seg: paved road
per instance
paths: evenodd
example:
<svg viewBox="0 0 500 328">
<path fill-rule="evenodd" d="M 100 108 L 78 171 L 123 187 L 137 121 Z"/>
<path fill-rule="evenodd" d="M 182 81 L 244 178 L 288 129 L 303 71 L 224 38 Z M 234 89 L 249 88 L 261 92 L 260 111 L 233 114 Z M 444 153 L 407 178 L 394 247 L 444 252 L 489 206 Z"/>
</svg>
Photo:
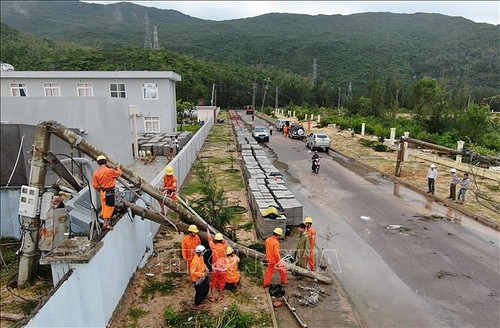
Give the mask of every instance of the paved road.
<svg viewBox="0 0 500 328">
<path fill-rule="evenodd" d="M 330 157 L 323 153 L 320 175 L 310 172 L 310 155 L 303 142 L 289 139 L 275 133 L 267 145 L 268 156 L 275 157 L 275 166 L 284 171 L 287 186 L 304 206 L 304 216 L 313 216 L 318 234 L 318 248 L 324 249 L 325 259 L 330 262 L 359 311 L 370 327 L 500 327 L 500 236 L 498 232 L 483 226 L 426 198 L 375 174 L 361 170 L 339 156 Z M 445 219 L 428 220 L 428 216 L 433 214 L 449 218 Z M 385 228 L 390 225 L 401 225 L 406 229 L 390 230 Z M 260 119 L 256 118 L 254 124 L 264 124 Z M 242 118 L 250 122 L 243 113 Z"/>
</svg>

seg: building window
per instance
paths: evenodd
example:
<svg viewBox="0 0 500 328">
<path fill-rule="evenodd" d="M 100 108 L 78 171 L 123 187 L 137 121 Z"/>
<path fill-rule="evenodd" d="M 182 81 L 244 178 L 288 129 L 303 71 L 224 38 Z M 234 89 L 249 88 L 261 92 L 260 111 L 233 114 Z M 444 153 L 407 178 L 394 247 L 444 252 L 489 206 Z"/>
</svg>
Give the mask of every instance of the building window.
<svg viewBox="0 0 500 328">
<path fill-rule="evenodd" d="M 11 86 L 11 95 L 14 97 L 26 97 L 27 95 L 27 88 L 26 83 L 11 83 L 10 88 Z"/>
<path fill-rule="evenodd" d="M 93 95 L 93 84 L 91 83 L 77 83 L 76 87 L 77 89 L 77 96 L 82 97 L 92 97 Z"/>
<path fill-rule="evenodd" d="M 143 99 L 146 100 L 158 100 L 158 87 L 157 83 L 144 83 L 142 88 L 143 94 Z"/>
<path fill-rule="evenodd" d="M 60 83 L 54 82 L 48 82 L 50 83 L 45 83 L 43 84 L 44 90 L 44 95 L 47 97 L 59 97 L 61 96 L 60 87 Z"/>
<path fill-rule="evenodd" d="M 144 119 L 145 128 L 145 132 L 159 133 L 160 131 L 160 118 L 156 116 L 145 116 Z"/>
<path fill-rule="evenodd" d="M 125 85 L 126 84 L 118 83 L 116 84 L 110 84 L 110 93 L 111 97 L 122 98 L 126 98 Z"/>
</svg>

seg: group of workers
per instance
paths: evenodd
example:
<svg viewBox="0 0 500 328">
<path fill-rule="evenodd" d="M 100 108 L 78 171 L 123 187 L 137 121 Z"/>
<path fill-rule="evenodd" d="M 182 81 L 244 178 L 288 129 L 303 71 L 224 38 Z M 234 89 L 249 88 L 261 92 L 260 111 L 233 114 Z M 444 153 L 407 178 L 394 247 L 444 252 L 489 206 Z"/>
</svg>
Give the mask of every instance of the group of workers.
<svg viewBox="0 0 500 328">
<path fill-rule="evenodd" d="M 196 306 L 200 306 L 208 295 L 211 302 L 222 300 L 224 297 L 224 289 L 234 290 L 240 282 L 240 273 L 238 268 L 239 258 L 232 247 L 227 244 L 221 233 L 217 233 L 212 237 L 207 226 L 208 243 L 211 250 L 211 266 L 212 270 L 209 282 L 210 271 L 205 263 L 204 256 L 206 249 L 201 243 L 201 238 L 197 235 L 199 231 L 196 225 L 190 225 L 188 229 L 188 234 L 182 239 L 182 258 L 186 263 L 188 272 L 195 289 L 195 297 L 194 301 Z M 217 291 L 217 297 L 214 296 Z"/>
<path fill-rule="evenodd" d="M 267 266 L 263 286 L 265 288 L 269 287 L 273 275 L 276 270 L 279 272 L 281 284 L 284 285 L 288 284 L 286 265 L 282 259 L 280 252 L 280 245 L 279 241 L 283 236 L 283 229 L 278 227 L 273 230 L 273 234 L 266 239 L 265 243 Z M 313 221 L 312 217 L 307 217 L 299 226 L 299 238 L 295 258 L 297 263 L 300 267 L 314 271 L 315 267 L 314 251 L 316 242 L 316 230 L 312 227 Z"/>
<path fill-rule="evenodd" d="M 201 305 L 208 295 L 211 302 L 224 299 L 224 289 L 234 290 L 240 282 L 240 273 L 238 269 L 239 258 L 232 247 L 227 244 L 221 233 L 216 233 L 213 239 L 207 225 L 208 244 L 211 250 L 211 266 L 212 270 L 210 282 L 208 278 L 210 273 L 204 259 L 206 248 L 201 244 L 201 240 L 198 234 L 199 230 L 196 225 L 190 225 L 187 232 L 182 241 L 182 257 L 186 264 L 187 270 L 195 289 L 195 306 Z M 114 191 L 117 178 L 121 176 L 122 172 L 119 164 L 114 168 L 107 167 L 107 159 L 103 154 L 96 158 L 99 166 L 93 177 L 93 188 L 99 191 L 102 208 L 101 216 L 104 222 L 104 228 L 112 230 L 110 222 L 114 211 L 115 201 Z M 275 228 L 272 236 L 266 239 L 265 243 L 267 266 L 263 287 L 268 288 L 275 270 L 279 272 L 282 284 L 288 284 L 286 266 L 281 257 L 279 240 L 283 235 L 283 229 Z M 296 255 L 298 266 L 315 271 L 314 251 L 316 240 L 316 232 L 312 227 L 313 220 L 308 216 L 299 227 L 300 235 Z M 177 192 L 177 180 L 172 166 L 166 166 L 162 190 L 167 197 L 174 201 L 178 201 Z M 161 209 L 164 213 L 164 206 L 162 201 Z"/>
</svg>

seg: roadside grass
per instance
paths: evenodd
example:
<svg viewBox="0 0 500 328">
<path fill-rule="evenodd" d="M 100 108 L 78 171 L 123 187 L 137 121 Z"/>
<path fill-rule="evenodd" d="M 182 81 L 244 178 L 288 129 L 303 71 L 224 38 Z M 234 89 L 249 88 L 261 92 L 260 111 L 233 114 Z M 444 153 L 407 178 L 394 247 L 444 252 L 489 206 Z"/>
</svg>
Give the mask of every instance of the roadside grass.
<svg viewBox="0 0 500 328">
<path fill-rule="evenodd" d="M 132 323 L 127 327 L 134 328 L 138 327 L 138 320 L 143 317 L 147 315 L 150 312 L 137 308 L 133 307 L 127 312 L 127 316 L 132 320 Z"/>
<path fill-rule="evenodd" d="M 171 293 L 174 289 L 174 285 L 172 281 L 170 280 L 163 281 L 153 280 L 149 280 L 145 286 L 143 286 L 141 298 L 145 302 L 150 296 L 150 300 L 154 298 L 156 293 L 158 293 L 163 296 Z"/>
</svg>

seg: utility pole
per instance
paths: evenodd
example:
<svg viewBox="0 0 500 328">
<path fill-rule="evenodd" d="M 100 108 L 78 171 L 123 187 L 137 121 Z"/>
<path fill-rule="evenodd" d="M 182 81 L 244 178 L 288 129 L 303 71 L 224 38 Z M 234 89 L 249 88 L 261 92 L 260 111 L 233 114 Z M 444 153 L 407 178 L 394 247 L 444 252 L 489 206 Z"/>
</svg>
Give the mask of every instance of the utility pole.
<svg viewBox="0 0 500 328">
<path fill-rule="evenodd" d="M 341 114 L 340 109 L 340 105 L 341 91 L 341 87 L 338 87 L 338 107 L 339 115 Z"/>
<path fill-rule="evenodd" d="M 212 90 L 211 99 L 210 103 L 212 107 L 214 105 L 214 101 L 215 87 L 215 83 L 213 83 Z"/>
<path fill-rule="evenodd" d="M 313 60 L 313 70 L 312 81 L 312 85 L 315 86 L 317 81 L 317 60 L 315 57 Z"/>
<path fill-rule="evenodd" d="M 278 107 L 278 95 L 279 89 L 278 91 L 278 87 L 276 84 L 276 90 L 275 94 L 276 92 L 275 103 L 275 109 L 279 108 Z"/>
<path fill-rule="evenodd" d="M 34 217 L 23 216 L 21 229 L 23 233 L 20 254 L 18 278 L 18 287 L 23 288 L 32 282 L 36 273 L 36 264 L 38 260 L 38 233 L 40 225 L 40 214 L 38 210 Z M 46 172 L 47 174 L 47 162 L 43 159 L 50 149 L 50 133 L 47 122 L 38 125 L 35 134 L 30 176 L 29 186 L 38 189 L 38 197 L 37 201 L 41 203 L 41 197 L 44 191 Z"/>
<path fill-rule="evenodd" d="M 252 107 L 255 111 L 256 90 L 257 84 L 255 82 L 252 84 L 253 88 L 252 101 Z"/>
<path fill-rule="evenodd" d="M 264 105 L 267 92 L 268 88 L 269 88 L 268 83 L 270 82 L 270 78 L 268 77 L 263 81 L 265 81 L 264 90 L 263 100 L 262 102 L 261 111 L 263 111 L 263 109 Z"/>
</svg>

